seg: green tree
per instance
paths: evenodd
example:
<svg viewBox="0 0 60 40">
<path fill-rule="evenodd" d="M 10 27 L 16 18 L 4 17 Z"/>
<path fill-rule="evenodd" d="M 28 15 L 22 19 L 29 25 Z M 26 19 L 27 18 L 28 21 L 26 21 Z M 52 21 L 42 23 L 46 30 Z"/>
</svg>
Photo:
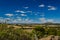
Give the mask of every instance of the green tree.
<svg viewBox="0 0 60 40">
<path fill-rule="evenodd" d="M 57 35 L 57 30 L 53 28 L 49 28 L 47 31 L 47 34 L 50 35 Z"/>
<path fill-rule="evenodd" d="M 45 29 L 42 27 L 37 26 L 36 28 L 35 26 L 34 32 L 35 30 L 35 34 L 36 34 L 38 38 L 40 38 L 44 37 L 45 33 Z"/>
</svg>

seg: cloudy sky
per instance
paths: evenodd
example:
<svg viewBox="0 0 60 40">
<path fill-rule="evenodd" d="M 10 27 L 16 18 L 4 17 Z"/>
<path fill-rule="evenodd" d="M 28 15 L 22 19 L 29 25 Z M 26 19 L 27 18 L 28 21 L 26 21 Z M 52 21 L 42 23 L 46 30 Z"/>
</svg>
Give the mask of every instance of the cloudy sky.
<svg viewBox="0 0 60 40">
<path fill-rule="evenodd" d="M 49 22 L 60 23 L 60 0 L 0 0 L 0 22 L 5 22 L 3 21 L 10 20 L 7 22 L 12 23 L 42 23 Z"/>
</svg>

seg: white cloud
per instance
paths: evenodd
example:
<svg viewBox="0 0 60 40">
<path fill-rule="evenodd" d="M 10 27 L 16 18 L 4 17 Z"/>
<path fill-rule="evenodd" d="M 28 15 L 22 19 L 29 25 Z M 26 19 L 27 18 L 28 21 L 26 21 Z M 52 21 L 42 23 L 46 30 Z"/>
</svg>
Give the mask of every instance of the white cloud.
<svg viewBox="0 0 60 40">
<path fill-rule="evenodd" d="M 28 16 L 25 14 L 19 14 L 22 16 Z"/>
<path fill-rule="evenodd" d="M 54 20 L 52 19 L 47 19 L 47 22 L 54 22 Z"/>
<path fill-rule="evenodd" d="M 18 18 L 13 20 L 10 22 L 15 23 L 32 23 L 32 20 L 28 18 L 23 18 L 25 19 L 21 18 Z"/>
<path fill-rule="evenodd" d="M 20 18 L 16 19 L 19 21 L 22 21 L 22 19 Z"/>
<path fill-rule="evenodd" d="M 54 20 L 52 19 L 40 18 L 38 19 L 42 22 L 41 23 L 51 22 L 54 22 Z"/>
<path fill-rule="evenodd" d="M 46 18 L 39 18 L 39 20 L 43 23 L 47 22 L 46 21 Z"/>
<path fill-rule="evenodd" d="M 51 7 L 53 6 L 49 6 L 47 7 Z"/>
<path fill-rule="evenodd" d="M 8 20 L 10 20 L 10 18 L 0 18 L 0 23 L 4 23 Z"/>
<path fill-rule="evenodd" d="M 11 23 L 18 23 L 18 21 L 16 20 L 12 20 Z"/>
<path fill-rule="evenodd" d="M 34 14 L 37 15 L 39 14 Z"/>
<path fill-rule="evenodd" d="M 15 12 L 26 13 L 25 11 L 17 10 Z"/>
<path fill-rule="evenodd" d="M 30 7 L 25 7 L 23 8 L 28 9 Z"/>
<path fill-rule="evenodd" d="M 0 18 L 0 23 L 4 23 L 5 22 L 3 18 Z"/>
<path fill-rule="evenodd" d="M 39 7 L 46 7 L 44 6 L 46 5 L 43 4 L 39 5 Z"/>
<path fill-rule="evenodd" d="M 32 13 L 32 11 L 27 11 L 28 13 Z"/>
<path fill-rule="evenodd" d="M 5 20 L 10 20 L 10 18 L 5 18 Z"/>
<path fill-rule="evenodd" d="M 48 6 L 48 10 L 56 10 L 57 8 L 53 6 Z"/>
<path fill-rule="evenodd" d="M 17 10 L 14 12 L 25 13 L 32 13 L 32 11 L 25 11 Z"/>
<path fill-rule="evenodd" d="M 19 12 L 23 13 L 25 13 L 27 12 L 21 11 Z"/>
<path fill-rule="evenodd" d="M 10 17 L 14 15 L 9 13 L 7 14 L 5 14 L 5 15 Z"/>
<path fill-rule="evenodd" d="M 27 18 L 22 21 L 25 23 L 32 23 L 34 21 L 28 18 Z"/>
</svg>

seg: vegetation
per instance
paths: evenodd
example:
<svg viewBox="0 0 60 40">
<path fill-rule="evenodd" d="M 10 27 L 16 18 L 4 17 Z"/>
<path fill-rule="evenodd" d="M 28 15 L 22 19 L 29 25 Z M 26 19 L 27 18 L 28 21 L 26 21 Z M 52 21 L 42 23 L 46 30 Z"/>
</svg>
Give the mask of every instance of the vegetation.
<svg viewBox="0 0 60 40">
<path fill-rule="evenodd" d="M 59 36 L 60 36 L 60 30 L 56 28 L 50 28 L 42 27 L 36 26 L 38 27 L 35 27 L 34 31 L 38 38 L 39 39 L 50 35 Z"/>
<path fill-rule="evenodd" d="M 34 29 L 34 30 L 38 38 L 42 38 L 45 34 L 45 29 L 43 27 L 39 27 L 39 26 Z"/>
<path fill-rule="evenodd" d="M 14 27 L 6 28 L 8 27 L 4 27 L 2 26 L 4 25 L 0 26 L 0 40 L 32 40 L 32 38 L 29 33 L 26 32 L 19 28 L 20 29 L 14 29 Z"/>
<path fill-rule="evenodd" d="M 32 30 L 33 31 L 29 33 L 29 32 L 24 31 L 24 29 L 22 28 L 15 28 L 12 26 L 8 28 L 7 25 L 8 24 L 0 24 L 0 40 L 34 40 L 38 38 L 39 39 L 50 35 L 59 36 L 60 36 L 60 29 L 58 28 L 53 28 L 45 27 L 37 26 Z"/>
</svg>

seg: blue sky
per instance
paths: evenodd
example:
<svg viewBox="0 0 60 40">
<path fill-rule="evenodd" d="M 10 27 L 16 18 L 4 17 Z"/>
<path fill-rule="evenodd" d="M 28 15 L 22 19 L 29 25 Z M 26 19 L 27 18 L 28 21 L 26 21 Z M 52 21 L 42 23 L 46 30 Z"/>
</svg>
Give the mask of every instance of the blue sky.
<svg viewBox="0 0 60 40">
<path fill-rule="evenodd" d="M 0 0 L 0 22 L 5 22 L 6 20 L 10 20 L 7 22 L 12 23 L 43 23 L 47 22 L 60 23 L 60 0 Z"/>
</svg>

